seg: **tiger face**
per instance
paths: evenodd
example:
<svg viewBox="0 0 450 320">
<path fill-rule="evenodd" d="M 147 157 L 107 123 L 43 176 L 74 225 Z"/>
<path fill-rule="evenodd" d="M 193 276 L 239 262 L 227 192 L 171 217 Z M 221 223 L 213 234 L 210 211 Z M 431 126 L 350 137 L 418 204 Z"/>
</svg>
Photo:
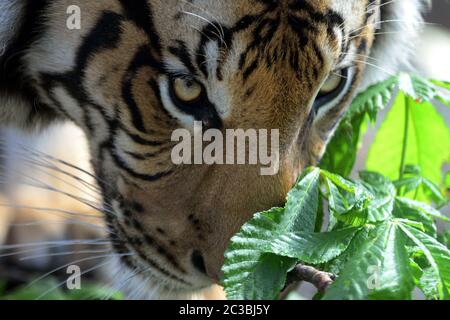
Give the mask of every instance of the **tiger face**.
<svg viewBox="0 0 450 320">
<path fill-rule="evenodd" d="M 373 45 L 378 41 L 375 35 L 379 19 L 396 5 L 377 0 L 243 0 L 238 1 L 186 0 L 109 0 L 99 1 L 75 0 L 33 1 L 15 0 L 9 9 L 21 23 L 7 43 L 2 61 L 8 60 L 8 75 L 1 78 L 2 93 L 9 101 L 0 113 L 3 122 L 25 126 L 38 126 L 54 119 L 69 119 L 82 128 L 88 138 L 93 166 L 104 197 L 104 211 L 114 249 L 123 256 L 119 262 L 120 266 L 135 273 L 135 279 L 151 279 L 149 286 L 163 292 L 187 293 L 204 289 L 219 281 L 224 251 L 231 236 L 256 212 L 281 205 L 302 169 L 319 161 L 328 141 L 367 72 L 365 66 Z M 274 129 L 279 131 L 279 169 L 276 174 L 263 176 L 257 165 L 174 165 L 171 156 L 175 144 L 171 134 L 178 128 L 193 130 L 194 122 L 222 131 L 229 129 Z M 81 28 L 68 28 L 68 7 L 80 10 Z"/>
</svg>

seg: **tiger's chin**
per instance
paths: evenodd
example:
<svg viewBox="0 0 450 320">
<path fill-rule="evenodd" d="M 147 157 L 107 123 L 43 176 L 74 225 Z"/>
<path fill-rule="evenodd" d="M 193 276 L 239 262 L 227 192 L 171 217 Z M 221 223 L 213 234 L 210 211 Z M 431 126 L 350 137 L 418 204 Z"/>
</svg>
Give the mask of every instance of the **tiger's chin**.
<svg viewBox="0 0 450 320">
<path fill-rule="evenodd" d="M 191 285 L 187 285 L 168 278 L 164 278 L 158 275 L 148 267 L 139 272 L 122 262 L 120 258 L 116 258 L 107 270 L 114 292 L 121 292 L 126 300 L 225 300 L 226 298 L 223 288 L 203 279 L 199 279 L 198 282 Z"/>
</svg>

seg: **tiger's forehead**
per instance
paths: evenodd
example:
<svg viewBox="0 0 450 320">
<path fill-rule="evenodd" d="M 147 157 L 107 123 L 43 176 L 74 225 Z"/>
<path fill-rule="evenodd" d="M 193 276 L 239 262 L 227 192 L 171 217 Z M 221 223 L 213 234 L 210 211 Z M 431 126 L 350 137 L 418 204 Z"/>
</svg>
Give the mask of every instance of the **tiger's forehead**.
<svg viewBox="0 0 450 320">
<path fill-rule="evenodd" d="M 265 55 L 265 60 L 277 60 L 277 55 L 290 54 L 295 55 L 302 54 L 306 46 L 315 46 L 314 50 L 320 49 L 325 60 L 320 63 L 332 64 L 343 49 L 344 38 L 365 24 L 371 5 L 376 5 L 379 1 L 369 0 L 365 1 L 357 0 L 260 0 L 220 1 L 156 0 L 151 2 L 154 13 L 153 19 L 161 39 L 162 46 L 170 49 L 171 53 L 178 52 L 174 55 L 166 55 L 167 63 L 170 68 L 196 67 L 206 74 L 208 65 L 221 59 L 229 59 L 227 70 L 243 69 L 245 62 L 252 55 Z M 197 64 L 186 65 L 188 55 L 195 58 Z M 251 72 L 255 67 L 251 65 L 251 69 L 243 70 L 245 75 Z M 296 67 L 298 57 L 291 57 L 292 62 Z M 208 68 L 217 68 L 214 63 Z"/>
<path fill-rule="evenodd" d="M 348 43 L 353 30 L 361 30 L 367 23 L 371 10 L 371 4 L 376 5 L 379 1 L 345 0 L 292 0 L 188 1 L 170 0 L 168 6 L 166 0 L 151 1 L 154 13 L 153 19 L 163 48 L 163 60 L 169 72 L 189 74 L 201 79 L 221 115 L 227 117 L 236 103 L 241 106 L 233 111 L 235 119 L 244 117 L 240 113 L 246 100 L 251 97 L 252 103 L 262 107 L 278 104 L 290 105 L 297 104 L 308 105 L 312 95 L 301 93 L 315 91 L 332 69 L 345 64 L 346 52 L 352 50 L 352 45 Z M 287 101 L 280 101 L 279 91 L 285 93 L 283 97 Z"/>
</svg>

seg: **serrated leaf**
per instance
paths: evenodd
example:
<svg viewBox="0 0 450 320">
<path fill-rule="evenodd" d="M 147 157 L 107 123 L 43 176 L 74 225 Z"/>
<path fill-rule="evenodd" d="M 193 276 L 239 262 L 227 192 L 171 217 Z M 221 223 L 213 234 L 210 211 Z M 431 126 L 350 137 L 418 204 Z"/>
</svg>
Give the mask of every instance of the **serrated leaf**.
<svg viewBox="0 0 450 320">
<path fill-rule="evenodd" d="M 415 100 L 422 101 L 430 102 L 436 97 L 437 93 L 436 87 L 428 80 L 415 75 L 404 73 L 399 74 L 399 89 L 403 91 L 407 95 Z"/>
<path fill-rule="evenodd" d="M 324 297 L 327 300 L 337 300 L 396 299 L 410 299 L 414 283 L 409 264 L 409 258 L 405 246 L 405 237 L 399 230 L 397 223 L 388 222 L 378 225 L 369 231 L 369 235 L 366 240 L 349 255 L 346 263 L 334 284 L 328 290 Z"/>
<path fill-rule="evenodd" d="M 436 278 L 434 270 L 431 268 L 426 268 L 423 272 L 422 276 L 421 276 L 419 281 L 418 286 L 421 290 L 427 299 L 432 300 L 438 300 L 439 298 L 439 293 L 438 289 L 439 287 L 439 283 Z"/>
<path fill-rule="evenodd" d="M 406 198 L 399 197 L 398 196 L 397 201 L 403 205 L 411 208 L 414 209 L 422 211 L 425 214 L 436 219 L 442 220 L 448 222 L 450 222 L 450 218 L 447 217 L 429 205 L 425 203 L 413 200 Z"/>
<path fill-rule="evenodd" d="M 265 255 L 265 248 L 270 247 L 270 241 L 277 236 L 278 228 L 285 210 L 281 208 L 274 208 L 268 211 L 256 214 L 253 219 L 246 223 L 236 235 L 232 238 L 229 246 L 225 254 L 225 262 L 222 268 L 224 275 L 222 280 L 228 299 L 237 300 L 253 299 L 260 296 L 260 286 L 271 288 L 272 292 L 270 294 L 264 289 L 264 299 L 276 299 L 280 291 L 284 285 L 283 279 L 278 277 L 286 277 L 286 272 L 296 264 L 292 261 L 292 266 L 286 266 L 291 259 L 285 259 L 278 263 L 273 262 L 270 256 Z M 265 279 L 262 270 L 276 267 L 278 265 L 280 269 L 276 271 L 278 276 L 273 278 Z M 270 284 L 271 280 L 276 282 Z M 268 261 L 272 264 L 267 265 Z"/>
<path fill-rule="evenodd" d="M 382 175 L 374 172 L 364 171 L 360 172 L 360 176 L 366 189 L 374 196 L 372 201 L 370 201 L 368 208 L 368 222 L 374 222 L 383 221 L 389 219 L 392 215 L 396 193 L 396 189 L 392 182 L 388 179 Z"/>
<path fill-rule="evenodd" d="M 319 192 L 320 170 L 316 168 L 310 168 L 304 173 L 292 190 L 288 194 L 286 208 L 275 208 L 265 212 L 256 214 L 231 240 L 230 244 L 225 254 L 225 262 L 222 269 L 224 276 L 222 283 L 228 298 L 237 300 L 248 299 L 276 299 L 284 286 L 287 272 L 295 266 L 296 259 L 278 257 L 278 262 L 272 255 L 268 255 L 271 242 L 278 236 L 290 232 L 314 232 L 317 211 Z M 268 272 L 276 272 L 276 275 L 264 276 Z"/>
<path fill-rule="evenodd" d="M 450 94 L 449 96 L 448 92 L 444 93 L 440 91 L 437 91 L 437 94 L 436 99 L 438 100 L 445 105 L 449 107 L 450 107 Z M 439 87 L 448 91 L 450 91 L 450 82 L 446 81 L 430 80 L 432 83 Z"/>
<path fill-rule="evenodd" d="M 403 219 L 407 219 L 421 223 L 425 232 L 431 236 L 435 237 L 437 234 L 437 229 L 435 224 L 431 216 L 425 213 L 421 210 L 402 201 L 400 197 L 395 200 L 394 213 L 393 211 L 395 217 Z"/>
<path fill-rule="evenodd" d="M 259 261 L 254 270 L 245 282 L 243 282 L 243 289 L 242 291 L 246 293 L 245 298 L 247 300 L 276 300 L 278 297 L 286 281 L 287 273 L 290 270 L 295 266 L 296 260 L 290 258 L 277 256 L 270 253 L 263 253 L 259 259 Z M 242 299 L 238 296 L 234 298 L 228 294 L 228 299 Z"/>
<path fill-rule="evenodd" d="M 350 193 L 346 193 L 346 196 L 343 195 L 336 186 L 328 179 L 326 180 L 329 193 L 328 199 L 329 203 L 329 208 L 334 218 L 348 225 L 357 227 L 362 226 L 367 222 L 368 216 L 368 212 L 366 208 L 359 206 L 354 194 Z"/>
<path fill-rule="evenodd" d="M 450 249 L 450 230 L 445 230 L 445 231 L 438 235 L 438 241 L 440 242 L 444 245 L 449 249 Z"/>
<path fill-rule="evenodd" d="M 293 188 L 288 194 L 285 208 L 285 212 L 282 216 L 282 220 L 280 224 L 279 229 L 286 232 L 295 231 L 301 231 L 314 232 L 318 207 L 320 174 L 320 169 L 314 168 L 302 176 Z"/>
<path fill-rule="evenodd" d="M 433 277 L 433 283 L 437 283 L 438 294 L 440 299 L 450 299 L 449 291 L 450 285 L 450 251 L 435 239 L 424 233 L 414 228 L 407 225 L 400 225 L 400 227 L 407 237 L 411 239 L 417 247 L 419 247 L 425 256 L 430 265 L 429 277 Z"/>
<path fill-rule="evenodd" d="M 314 233 L 300 232 L 281 235 L 271 241 L 271 252 L 278 255 L 294 258 L 305 263 L 316 265 L 330 261 L 343 253 L 348 247 L 355 234 L 360 229 L 356 228 L 348 228 L 346 229 L 323 233 Z"/>
<path fill-rule="evenodd" d="M 404 174 L 404 178 L 396 181 L 394 183 L 400 194 L 408 196 L 410 193 L 414 192 L 412 198 L 416 199 L 420 189 L 431 201 L 433 201 L 439 205 L 444 204 L 446 200 L 439 187 L 431 181 L 425 177 L 421 176 L 421 171 L 420 167 L 416 166 L 411 166 L 409 165 L 405 167 Z"/>
<path fill-rule="evenodd" d="M 372 195 L 367 192 L 362 186 L 336 175 L 330 173 L 322 169 L 322 175 L 324 176 L 328 192 L 328 202 L 330 211 L 333 215 L 333 217 L 349 226 L 357 227 L 362 226 L 367 222 L 368 216 L 368 212 L 367 208 L 369 203 L 372 199 Z"/>
<path fill-rule="evenodd" d="M 348 112 L 345 117 L 349 119 L 353 118 L 356 115 L 360 115 L 366 113 L 371 114 L 372 121 L 376 121 L 373 117 L 377 112 L 385 108 L 392 97 L 392 93 L 394 89 L 398 82 L 398 76 L 392 76 L 386 80 L 373 85 L 368 88 L 361 93 L 354 99 Z"/>
</svg>

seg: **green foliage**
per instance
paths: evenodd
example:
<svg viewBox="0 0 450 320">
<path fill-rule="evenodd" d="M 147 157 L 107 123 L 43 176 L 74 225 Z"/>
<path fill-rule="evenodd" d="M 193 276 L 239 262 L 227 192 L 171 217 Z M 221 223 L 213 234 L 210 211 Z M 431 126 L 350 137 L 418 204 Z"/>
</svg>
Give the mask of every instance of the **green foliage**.
<svg viewBox="0 0 450 320">
<path fill-rule="evenodd" d="M 287 271 L 291 270 L 296 265 L 296 260 L 288 257 L 281 258 L 275 257 L 271 252 L 264 249 L 269 246 L 271 241 L 281 235 L 294 231 L 314 232 L 315 219 L 318 209 L 319 183 L 320 171 L 317 169 L 307 170 L 288 195 L 286 208 L 274 208 L 266 212 L 256 214 L 254 218 L 242 228 L 240 232 L 234 237 L 229 249 L 225 254 L 228 263 L 222 268 L 225 275 L 224 285 L 228 296 L 234 299 L 251 299 L 276 298 L 285 284 Z"/>
<path fill-rule="evenodd" d="M 348 176 L 352 169 L 356 160 L 357 153 L 362 136 L 367 126 L 369 120 L 375 122 L 377 118 L 377 113 L 385 108 L 391 98 L 397 82 L 397 77 L 391 77 L 385 81 L 374 85 L 358 95 L 354 100 L 348 111 L 342 120 L 340 125 L 335 134 L 333 140 L 327 148 L 327 151 L 321 162 L 321 167 L 343 176 Z"/>
<path fill-rule="evenodd" d="M 40 281 L 30 286 L 28 285 L 23 286 L 16 289 L 11 292 L 5 292 L 5 288 L 0 282 L 0 300 L 99 300 L 108 297 L 112 300 L 122 300 L 123 296 L 121 293 L 110 290 L 112 289 L 102 288 L 92 284 L 84 284 L 80 290 L 71 290 L 63 289 L 56 279 L 50 278 L 44 281 Z M 48 293 L 44 297 L 42 293 Z"/>
<path fill-rule="evenodd" d="M 411 299 L 413 290 L 418 287 L 428 299 L 450 299 L 450 270 L 449 231 L 438 234 L 435 221 L 450 222 L 432 203 L 440 207 L 449 202 L 443 194 L 444 180 L 441 172 L 443 164 L 447 162 L 450 150 L 449 128 L 431 103 L 436 99 L 446 104 L 450 101 L 438 87 L 448 89 L 449 83 L 429 80 L 406 74 L 401 74 L 373 86 L 358 95 L 335 135 L 319 168 L 309 168 L 301 176 L 288 196 L 285 208 L 276 208 L 255 215 L 232 240 L 225 257 L 223 285 L 230 299 L 276 299 L 285 284 L 287 273 L 299 262 L 314 266 L 324 271 L 337 273 L 338 278 L 322 298 L 327 299 Z M 391 110 L 382 125 L 372 146 L 367 164 L 368 171 L 361 172 L 358 181 L 347 178 L 352 170 L 361 139 L 369 121 L 375 122 L 378 111 L 387 105 L 397 86 L 398 92 Z M 322 228 L 321 214 L 325 207 L 329 212 L 327 232 L 319 233 Z"/>
<path fill-rule="evenodd" d="M 367 168 L 384 174 L 392 179 L 403 179 L 404 177 L 398 172 L 402 164 L 402 152 L 398 152 L 403 148 L 406 139 L 406 156 L 404 160 L 406 164 L 413 164 L 419 166 L 421 171 L 421 177 L 426 178 L 425 182 L 435 185 L 442 184 L 442 167 L 444 163 L 448 161 L 450 153 L 450 138 L 449 131 L 442 117 L 430 103 L 417 103 L 409 97 L 402 93 L 400 93 L 395 102 L 392 109 L 380 129 L 374 142 L 371 147 L 367 161 Z M 405 139 L 405 123 L 408 123 L 409 130 Z M 422 183 L 419 190 L 422 193 L 423 188 Z M 406 116 L 408 116 L 408 122 L 404 121 Z M 427 197 L 421 196 L 420 199 L 423 200 Z M 429 190 L 425 184 L 425 189 Z M 421 195 L 419 193 L 416 198 Z"/>
</svg>

